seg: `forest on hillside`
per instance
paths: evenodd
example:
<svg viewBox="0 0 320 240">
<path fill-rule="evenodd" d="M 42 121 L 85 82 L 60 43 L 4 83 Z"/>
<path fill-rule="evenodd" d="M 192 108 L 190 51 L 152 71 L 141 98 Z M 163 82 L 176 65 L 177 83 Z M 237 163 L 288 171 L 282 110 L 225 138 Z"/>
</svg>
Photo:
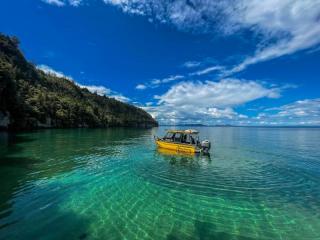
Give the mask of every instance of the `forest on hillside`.
<svg viewBox="0 0 320 240">
<path fill-rule="evenodd" d="M 42 128 L 67 128 L 90 127 L 113 127 L 117 126 L 126 127 L 151 127 L 159 125 L 150 115 L 142 109 L 106 96 L 100 96 L 95 93 L 90 93 L 87 88 L 82 88 L 69 79 L 58 77 L 54 75 L 43 72 L 27 61 L 19 49 L 19 40 L 15 37 L 11 37 L 0 34 L 0 127 L 4 129 L 15 130 L 26 130 Z"/>
</svg>

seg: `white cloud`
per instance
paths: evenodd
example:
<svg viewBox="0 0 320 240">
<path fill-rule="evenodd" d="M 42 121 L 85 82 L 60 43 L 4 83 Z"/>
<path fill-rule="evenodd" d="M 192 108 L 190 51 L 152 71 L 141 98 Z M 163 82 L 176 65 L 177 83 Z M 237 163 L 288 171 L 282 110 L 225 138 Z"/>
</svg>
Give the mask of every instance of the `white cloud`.
<svg viewBox="0 0 320 240">
<path fill-rule="evenodd" d="M 50 75 L 53 75 L 57 77 L 64 78 L 68 79 L 69 80 L 73 81 L 73 78 L 70 76 L 68 76 L 63 73 L 59 71 L 57 71 L 50 67 L 46 65 L 43 64 L 41 65 L 36 66 L 36 68 Z"/>
<path fill-rule="evenodd" d="M 241 71 L 253 64 L 290 54 L 317 46 L 320 42 L 320 26 L 319 21 L 320 5 L 320 1 L 316 0 L 306 0 L 302 1 L 286 0 L 278 0 L 260 1 L 250 0 L 252 1 L 247 1 L 245 5 L 241 7 L 238 14 L 233 14 L 229 21 L 233 22 L 238 28 L 250 28 L 264 36 L 265 43 L 257 49 L 253 56 L 248 57 L 239 64 L 226 73 L 230 74 Z"/>
<path fill-rule="evenodd" d="M 223 122 L 234 121 L 241 116 L 235 112 L 232 108 L 195 108 L 191 109 L 179 108 L 173 108 L 166 105 L 162 105 L 158 106 L 153 106 L 141 107 L 159 121 L 160 124 L 172 124 L 195 123 L 210 124 L 217 123 L 223 121 Z"/>
<path fill-rule="evenodd" d="M 156 84 L 166 83 L 177 80 L 182 79 L 185 77 L 181 75 L 172 75 L 166 78 L 160 79 L 157 79 L 153 80 L 157 82 Z"/>
<path fill-rule="evenodd" d="M 218 82 L 208 81 L 204 83 L 200 82 L 194 82 L 190 81 L 186 82 L 182 82 L 172 86 L 167 92 L 160 96 L 155 96 L 158 101 L 158 106 L 147 106 L 143 108 L 156 118 L 162 124 L 195 123 L 213 124 L 226 123 L 232 123 L 240 120 L 247 119 L 247 116 L 238 113 L 234 110 L 237 106 L 242 105 L 260 98 L 276 98 L 280 97 L 281 87 L 269 87 L 261 83 L 254 81 L 250 81 L 235 79 L 225 79 Z"/>
<path fill-rule="evenodd" d="M 257 45 L 255 52 L 247 55 L 242 62 L 231 68 L 225 72 L 225 76 L 241 71 L 249 66 L 257 63 L 286 55 L 292 54 L 298 51 L 315 48 L 320 44 L 320 26 L 319 22 L 320 0 L 268 0 L 264 1 L 258 0 L 219 0 L 215 1 L 209 0 L 177 0 L 173 1 L 169 0 L 102 0 L 107 4 L 117 6 L 127 13 L 147 16 L 149 20 L 152 19 L 162 23 L 172 24 L 178 29 L 184 31 L 190 31 L 196 33 L 209 33 L 217 35 L 230 35 L 244 30 L 248 30 L 256 34 Z M 84 0 L 41 0 L 47 3 L 58 6 L 63 6 L 68 4 L 74 6 L 79 6 Z M 198 66 L 198 62 L 190 62 L 185 64 L 186 67 Z"/>
<path fill-rule="evenodd" d="M 76 7 L 80 5 L 82 2 L 82 0 L 69 0 L 69 4 Z"/>
<path fill-rule="evenodd" d="M 243 61 L 225 73 L 230 74 L 240 71 L 253 64 L 315 47 L 320 44 L 320 26 L 319 22 L 320 0 L 268 0 L 264 1 L 258 0 L 219 0 L 215 1 L 209 0 L 177 0 L 173 1 L 169 0 L 103 0 L 106 4 L 110 4 L 119 7 L 125 12 L 131 14 L 144 15 L 151 19 L 164 23 L 172 24 L 178 29 L 184 31 L 190 31 L 196 33 L 207 33 L 229 35 L 244 30 L 249 30 L 257 34 L 259 40 L 255 53 L 246 57 Z M 41 0 L 51 5 L 62 6 L 66 5 L 79 6 L 84 0 Z M 197 62 L 188 62 L 185 67 L 192 67 Z"/>
<path fill-rule="evenodd" d="M 224 118 L 232 119 L 238 116 L 238 115 L 233 109 L 229 107 L 230 108 L 218 109 L 220 108 L 210 107 L 212 108 L 208 108 L 206 112 L 203 112 L 210 116 L 217 119 Z"/>
<path fill-rule="evenodd" d="M 136 89 L 141 90 L 143 90 L 147 88 L 154 88 L 158 87 L 162 84 L 165 84 L 174 81 L 183 79 L 185 77 L 182 75 L 171 75 L 171 76 L 161 79 L 152 79 L 151 81 L 144 84 L 138 84 L 136 87 Z"/>
<path fill-rule="evenodd" d="M 178 106 L 187 105 L 201 107 L 230 107 L 240 105 L 253 100 L 265 97 L 270 98 L 278 98 L 280 95 L 280 89 L 275 87 L 273 88 L 268 88 L 258 82 L 235 79 L 225 79 L 217 82 L 208 81 L 204 83 L 200 82 L 183 82 L 172 86 L 164 95 L 155 97 L 159 100 L 159 104 L 166 104 Z"/>
<path fill-rule="evenodd" d="M 275 125 L 320 125 L 320 98 L 315 99 L 310 99 L 300 100 L 289 104 L 274 108 L 267 109 L 263 112 L 257 115 L 257 117 L 252 119 L 253 122 L 257 124 L 268 125 L 272 124 Z"/>
<path fill-rule="evenodd" d="M 65 6 L 67 4 L 71 5 L 72 6 L 76 7 L 80 5 L 81 5 L 81 4 L 83 0 L 41 0 L 44 2 L 48 4 L 53 5 L 60 7 Z"/>
<path fill-rule="evenodd" d="M 138 84 L 136 87 L 136 89 L 141 90 L 143 90 L 147 88 L 144 84 Z"/>
<path fill-rule="evenodd" d="M 195 61 L 187 61 L 189 62 L 185 62 L 183 65 L 183 67 L 189 68 L 193 68 L 198 67 L 201 65 L 201 62 Z"/>
<path fill-rule="evenodd" d="M 316 99 L 308 99 L 297 101 L 293 103 L 282 106 L 277 108 L 271 108 L 266 110 L 269 111 L 278 111 L 276 115 L 282 117 L 294 117 L 292 116 L 298 117 L 302 117 L 307 116 L 312 117 L 316 117 L 320 119 L 320 98 Z"/>
<path fill-rule="evenodd" d="M 201 104 L 194 103 L 193 105 L 188 104 L 184 105 L 180 105 L 161 104 L 157 106 L 147 106 L 142 108 L 147 111 L 161 123 L 159 124 L 173 124 L 196 123 L 206 124 L 210 125 L 215 124 L 222 124 L 264 126 L 320 126 L 320 98 L 316 99 L 309 99 L 301 100 L 288 104 L 279 107 L 267 109 L 261 112 L 255 117 L 250 117 L 236 112 L 233 107 L 205 107 Z"/>
<path fill-rule="evenodd" d="M 268 0 L 264 1 L 258 0 L 191 0 L 190 1 L 180 0 L 173 1 L 167 0 L 104 0 L 104 2 L 110 4 L 118 6 L 125 12 L 135 14 L 146 15 L 160 22 L 172 24 L 180 30 L 198 33 L 219 33 L 223 35 L 229 35 L 243 30 L 247 30 L 256 33 L 258 42 L 255 53 L 246 57 L 243 62 L 240 63 L 226 72 L 226 76 L 241 71 L 253 64 L 315 47 L 320 44 L 320 26 L 319 22 L 320 0 Z"/>
<path fill-rule="evenodd" d="M 214 66 L 206 68 L 202 70 L 200 70 L 189 74 L 192 76 L 196 76 L 195 75 L 199 76 L 204 75 L 211 73 L 215 71 L 220 71 L 224 69 L 224 67 L 220 66 Z"/>
<path fill-rule="evenodd" d="M 62 0 L 41 0 L 44 2 L 51 5 L 59 6 L 60 7 L 65 5 L 64 1 Z"/>
</svg>

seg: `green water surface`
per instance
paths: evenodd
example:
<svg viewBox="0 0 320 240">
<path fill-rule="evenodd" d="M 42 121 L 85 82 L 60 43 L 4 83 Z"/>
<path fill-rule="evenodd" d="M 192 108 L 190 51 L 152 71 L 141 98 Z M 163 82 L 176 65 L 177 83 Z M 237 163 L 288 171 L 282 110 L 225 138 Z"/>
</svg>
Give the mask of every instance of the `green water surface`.
<svg viewBox="0 0 320 240">
<path fill-rule="evenodd" d="M 153 135 L 163 135 L 165 127 L 148 130 L 109 129 L 46 130 L 37 132 L 10 135 L 0 132 L 0 239 L 210 239 L 320 239 L 320 128 L 266 128 L 200 127 L 201 137 L 206 138 L 213 142 L 210 157 L 180 155 L 157 151 L 153 141 Z"/>
</svg>

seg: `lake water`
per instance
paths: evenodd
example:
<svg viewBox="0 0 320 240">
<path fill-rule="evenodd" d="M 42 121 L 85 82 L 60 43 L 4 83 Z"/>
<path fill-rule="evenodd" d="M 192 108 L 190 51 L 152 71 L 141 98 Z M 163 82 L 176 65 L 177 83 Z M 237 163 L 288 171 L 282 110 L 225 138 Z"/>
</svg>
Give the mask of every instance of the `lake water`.
<svg viewBox="0 0 320 240">
<path fill-rule="evenodd" d="M 171 152 L 157 150 L 153 141 L 153 135 L 163 135 L 165 127 L 146 130 L 110 129 L 49 130 L 20 134 L 15 136 L 0 133 L 0 239 L 182 239 L 311 239 L 320 239 L 320 128 L 266 128 L 200 127 L 201 137 L 206 138 L 213 142 L 210 157 L 200 156 L 177 155 Z"/>
</svg>

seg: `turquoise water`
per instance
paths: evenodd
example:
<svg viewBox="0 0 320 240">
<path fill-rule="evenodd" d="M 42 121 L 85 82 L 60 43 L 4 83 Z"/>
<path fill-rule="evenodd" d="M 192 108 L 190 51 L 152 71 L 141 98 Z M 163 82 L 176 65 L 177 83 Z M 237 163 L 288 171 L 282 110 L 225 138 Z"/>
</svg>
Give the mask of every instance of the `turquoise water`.
<svg viewBox="0 0 320 240">
<path fill-rule="evenodd" d="M 0 134 L 0 239 L 254 239 L 320 239 L 320 128 L 305 129 L 299 128 L 208 128 L 200 127 L 201 136 L 214 142 L 210 157 L 198 156 L 178 155 L 157 150 L 153 141 L 153 135 L 162 135 L 165 129 L 161 128 L 149 130 L 111 129 L 50 130 L 14 135 Z"/>
</svg>

